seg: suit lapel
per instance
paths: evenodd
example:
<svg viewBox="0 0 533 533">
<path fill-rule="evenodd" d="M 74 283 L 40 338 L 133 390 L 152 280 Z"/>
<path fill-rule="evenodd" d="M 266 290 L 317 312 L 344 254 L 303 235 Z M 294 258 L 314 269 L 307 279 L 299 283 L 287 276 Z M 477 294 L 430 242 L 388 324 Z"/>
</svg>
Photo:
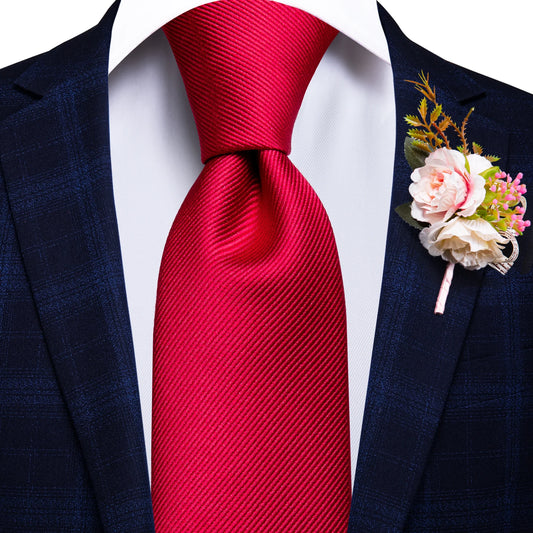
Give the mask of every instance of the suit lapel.
<svg viewBox="0 0 533 533">
<path fill-rule="evenodd" d="M 102 522 L 106 531 L 154 531 L 136 374 L 113 199 L 108 135 L 107 64 L 111 26 L 116 10 L 115 4 L 97 27 L 42 56 L 15 81 L 16 87 L 32 96 L 32 103 L 8 117 L 0 125 L 1 164 L 27 274 L 57 377 L 79 439 L 97 498 Z"/>
<path fill-rule="evenodd" d="M 418 488 L 446 400 L 480 286 L 484 277 L 484 271 L 467 271 L 457 266 L 444 316 L 434 315 L 434 306 L 446 265 L 441 259 L 431 257 L 419 242 L 418 231 L 405 224 L 392 209 L 410 200 L 408 189 L 411 171 L 403 154 L 403 144 L 407 128 L 403 118 L 405 114 L 416 112 L 420 96 L 405 79 L 416 79 L 420 70 L 427 72 L 446 111 L 460 122 L 476 99 L 484 95 L 484 89 L 468 72 L 437 57 L 408 40 L 385 11 L 380 6 L 380 15 L 388 41 L 394 77 L 397 121 L 397 133 L 393 188 L 382 289 L 354 489 L 349 527 L 349 532 L 376 531 L 402 532 L 413 499 Z M 502 157 L 501 164 L 504 168 L 509 135 L 488 118 L 475 113 L 469 123 L 469 137 Z"/>
</svg>

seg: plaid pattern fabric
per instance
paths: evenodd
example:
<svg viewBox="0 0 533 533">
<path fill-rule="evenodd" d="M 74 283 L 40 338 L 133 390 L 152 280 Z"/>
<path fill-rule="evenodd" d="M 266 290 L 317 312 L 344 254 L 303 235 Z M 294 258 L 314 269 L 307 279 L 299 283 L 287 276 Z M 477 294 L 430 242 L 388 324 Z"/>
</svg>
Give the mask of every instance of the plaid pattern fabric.
<svg viewBox="0 0 533 533">
<path fill-rule="evenodd" d="M 114 13 L 112 9 L 100 26 L 38 59 L 0 72 L 0 166 L 0 531 L 107 531 L 141 532 L 154 531 L 134 359 L 113 201 L 109 153 L 107 105 L 107 56 L 111 24 Z"/>
<path fill-rule="evenodd" d="M 391 209 L 382 294 L 349 527 L 350 532 L 530 532 L 533 519 L 533 335 L 528 323 L 533 313 L 533 275 L 520 273 L 520 259 L 505 277 L 489 268 L 472 273 L 457 267 L 444 316 L 435 316 L 432 311 L 446 264 L 439 258 L 432 258 L 418 241 L 418 232 L 404 223 Z M 405 80 L 416 80 L 420 70 L 427 71 L 441 101 L 449 114 L 461 120 L 472 105 L 476 107 L 468 126 L 468 137 L 501 157 L 500 166 L 514 175 L 523 170 L 529 189 L 533 190 L 533 145 L 530 126 L 533 122 L 533 96 L 447 62 L 410 42 L 384 10 L 380 13 L 387 36 L 394 73 L 397 114 L 397 145 L 391 208 L 410 200 L 408 189 L 411 173 L 402 151 L 407 127 L 402 117 L 417 108 L 420 97 Z M 529 244 L 526 235 L 520 242 L 524 248 Z"/>
</svg>

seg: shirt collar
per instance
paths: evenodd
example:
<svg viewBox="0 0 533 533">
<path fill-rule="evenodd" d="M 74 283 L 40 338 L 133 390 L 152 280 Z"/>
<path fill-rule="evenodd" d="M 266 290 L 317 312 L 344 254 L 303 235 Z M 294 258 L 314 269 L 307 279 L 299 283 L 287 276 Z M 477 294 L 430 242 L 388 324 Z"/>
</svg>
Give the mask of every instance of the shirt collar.
<svg viewBox="0 0 533 533">
<path fill-rule="evenodd" d="M 375 0 L 327 0 L 283 0 L 284 3 L 307 11 L 334 27 L 384 61 L 390 63 L 387 42 L 380 21 Z M 119 8 L 113 28 L 110 51 L 109 68 L 110 72 L 132 51 L 149 36 L 168 21 L 193 8 L 209 2 L 202 0 L 185 0 L 176 5 L 175 0 L 160 0 L 152 5 L 152 9 L 146 9 L 146 0 L 123 0 Z"/>
</svg>

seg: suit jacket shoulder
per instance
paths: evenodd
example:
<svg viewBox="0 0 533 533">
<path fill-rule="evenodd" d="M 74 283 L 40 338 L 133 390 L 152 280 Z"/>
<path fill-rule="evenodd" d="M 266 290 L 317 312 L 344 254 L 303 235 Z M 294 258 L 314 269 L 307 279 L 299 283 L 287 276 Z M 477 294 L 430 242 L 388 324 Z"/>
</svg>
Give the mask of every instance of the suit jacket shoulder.
<svg viewBox="0 0 533 533">
<path fill-rule="evenodd" d="M 0 527 L 4 531 L 154 531 L 135 368 L 113 200 L 109 151 L 107 103 L 107 55 L 115 4 L 98 26 L 46 53 L 0 71 Z"/>
</svg>

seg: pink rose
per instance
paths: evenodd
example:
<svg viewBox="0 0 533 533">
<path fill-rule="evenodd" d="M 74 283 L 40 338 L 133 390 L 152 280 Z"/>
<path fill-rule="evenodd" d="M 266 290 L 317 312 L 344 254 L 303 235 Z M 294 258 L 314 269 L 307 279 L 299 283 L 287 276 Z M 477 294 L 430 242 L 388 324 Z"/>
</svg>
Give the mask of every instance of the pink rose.
<svg viewBox="0 0 533 533">
<path fill-rule="evenodd" d="M 468 173 L 465 164 L 465 156 L 458 151 L 445 148 L 440 148 L 429 154 L 425 161 L 425 165 L 414 170 L 411 175 L 412 183 L 408 189 L 414 200 L 411 206 L 411 214 L 416 220 L 433 224 L 447 221 L 455 213 L 464 217 L 472 216 L 485 197 L 485 179 L 479 174 L 492 166 L 486 158 L 476 154 L 467 155 L 468 164 L 470 168 Z"/>
</svg>

